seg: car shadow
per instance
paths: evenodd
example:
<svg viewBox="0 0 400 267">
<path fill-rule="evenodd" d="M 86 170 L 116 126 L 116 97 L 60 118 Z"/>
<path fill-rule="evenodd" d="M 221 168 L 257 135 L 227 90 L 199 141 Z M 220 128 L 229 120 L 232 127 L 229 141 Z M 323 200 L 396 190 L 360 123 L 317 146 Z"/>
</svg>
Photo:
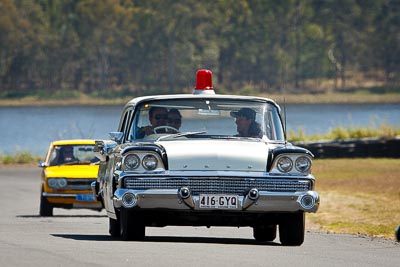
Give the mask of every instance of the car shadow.
<svg viewBox="0 0 400 267">
<path fill-rule="evenodd" d="M 46 216 L 42 216 L 34 214 L 35 215 L 18 215 L 15 217 L 20 218 L 104 218 L 108 216 L 106 215 L 85 215 L 60 215 Z"/>
<path fill-rule="evenodd" d="M 215 244 L 245 245 L 281 246 L 281 244 L 273 242 L 262 242 L 251 239 L 226 238 L 214 237 L 185 237 L 163 236 L 146 236 L 143 241 L 130 241 L 133 242 L 145 242 L 168 243 L 192 243 Z M 112 241 L 127 242 L 107 235 L 105 235 L 67 234 L 51 234 L 52 236 L 62 238 L 75 240 L 80 241 Z"/>
</svg>

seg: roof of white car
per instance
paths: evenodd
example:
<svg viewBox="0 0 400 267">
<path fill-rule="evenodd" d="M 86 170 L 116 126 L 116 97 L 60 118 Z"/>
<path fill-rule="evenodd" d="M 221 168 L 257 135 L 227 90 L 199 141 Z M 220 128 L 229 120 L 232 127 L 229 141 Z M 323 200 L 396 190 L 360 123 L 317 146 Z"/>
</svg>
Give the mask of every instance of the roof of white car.
<svg viewBox="0 0 400 267">
<path fill-rule="evenodd" d="M 277 103 L 274 100 L 267 98 L 252 96 L 227 95 L 211 94 L 175 94 L 171 95 L 161 95 L 145 96 L 134 98 L 128 102 L 125 106 L 126 107 L 130 106 L 134 106 L 141 102 L 146 101 L 160 100 L 177 99 L 223 99 L 238 100 L 242 100 L 262 102 L 266 102 L 271 103 L 279 107 Z"/>
</svg>

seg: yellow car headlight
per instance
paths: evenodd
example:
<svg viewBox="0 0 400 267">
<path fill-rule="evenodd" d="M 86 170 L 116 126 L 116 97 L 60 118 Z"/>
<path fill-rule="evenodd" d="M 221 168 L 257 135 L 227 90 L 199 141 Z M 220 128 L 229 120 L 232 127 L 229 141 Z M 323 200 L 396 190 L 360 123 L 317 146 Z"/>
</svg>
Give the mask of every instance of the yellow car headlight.
<svg viewBox="0 0 400 267">
<path fill-rule="evenodd" d="M 47 181 L 48 186 L 54 189 L 60 189 L 66 187 L 68 183 L 66 179 L 64 178 L 49 178 Z"/>
</svg>

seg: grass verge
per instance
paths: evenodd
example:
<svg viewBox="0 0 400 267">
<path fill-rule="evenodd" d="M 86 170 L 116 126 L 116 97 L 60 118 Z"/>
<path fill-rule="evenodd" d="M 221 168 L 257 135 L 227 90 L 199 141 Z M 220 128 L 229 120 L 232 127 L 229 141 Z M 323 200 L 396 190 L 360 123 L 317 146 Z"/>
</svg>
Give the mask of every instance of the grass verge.
<svg viewBox="0 0 400 267">
<path fill-rule="evenodd" d="M 24 164 L 32 165 L 37 163 L 38 161 L 42 159 L 42 157 L 33 155 L 29 152 L 23 151 L 22 152 L 18 152 L 13 155 L 0 155 L 0 165 L 7 166 L 7 165 Z"/>
<path fill-rule="evenodd" d="M 396 228 L 400 223 L 400 165 L 398 159 L 377 159 L 368 158 L 366 159 L 319 159 L 314 161 L 313 168 L 313 173 L 316 178 L 316 189 L 319 193 L 321 197 L 321 202 L 319 211 L 315 214 L 308 214 L 308 220 L 319 229 L 324 231 L 338 233 L 357 234 L 394 239 L 394 233 Z"/>
<path fill-rule="evenodd" d="M 298 131 L 289 130 L 288 134 L 288 138 L 291 142 L 302 141 L 309 141 L 332 140 L 357 139 L 364 138 L 369 138 L 371 137 L 384 139 L 395 138 L 400 135 L 400 127 L 395 126 L 384 123 L 380 123 L 378 127 L 373 123 L 370 124 L 372 125 L 368 127 L 354 126 L 348 127 L 346 128 L 341 126 L 330 129 L 327 133 L 323 134 L 307 135 L 302 128 L 298 129 Z"/>
<path fill-rule="evenodd" d="M 378 103 L 400 103 L 400 93 L 393 93 L 376 94 L 370 93 L 366 94 L 352 93 L 342 93 L 338 92 L 336 93 L 304 94 L 295 94 L 291 93 L 283 94 L 253 94 L 249 93 L 249 95 L 256 95 L 269 98 L 275 100 L 281 105 L 285 102 L 289 104 L 311 104 L 324 103 L 328 104 L 339 103 Z M 109 97 L 102 97 L 86 95 L 81 93 L 63 97 L 56 97 L 42 98 L 38 96 L 27 96 L 16 98 L 5 98 L 0 99 L 0 106 L 54 106 L 87 105 L 117 105 L 124 106 L 128 101 L 137 96 L 133 95 L 121 96 L 113 98 Z M 245 96 L 248 93 L 244 92 Z"/>
</svg>

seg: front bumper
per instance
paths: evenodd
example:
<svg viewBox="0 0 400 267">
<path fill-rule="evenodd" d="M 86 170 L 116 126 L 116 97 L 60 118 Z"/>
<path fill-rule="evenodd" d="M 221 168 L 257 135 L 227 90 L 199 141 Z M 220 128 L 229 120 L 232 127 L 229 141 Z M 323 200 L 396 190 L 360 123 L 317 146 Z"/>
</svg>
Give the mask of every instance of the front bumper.
<svg viewBox="0 0 400 267">
<path fill-rule="evenodd" d="M 173 189 L 152 189 L 144 190 L 122 189 L 124 188 L 115 190 L 113 199 L 114 207 L 118 209 L 122 207 L 127 208 L 154 209 L 189 210 L 196 210 L 200 211 L 213 210 L 217 210 L 214 208 L 200 208 L 200 195 L 193 195 L 189 192 L 186 192 L 187 188 Z M 319 194 L 315 191 L 289 192 L 276 192 L 260 191 L 256 190 L 250 190 L 247 195 L 238 195 L 238 202 L 236 208 L 229 208 L 230 211 L 265 212 L 294 212 L 298 211 L 311 212 L 317 212 L 320 202 Z"/>
<path fill-rule="evenodd" d="M 50 193 L 44 192 L 43 191 L 42 196 L 46 198 L 48 202 L 55 206 L 59 206 L 70 205 L 75 208 L 80 208 L 101 209 L 102 207 L 102 203 L 98 201 L 93 199 L 93 194 L 72 194 Z"/>
</svg>

